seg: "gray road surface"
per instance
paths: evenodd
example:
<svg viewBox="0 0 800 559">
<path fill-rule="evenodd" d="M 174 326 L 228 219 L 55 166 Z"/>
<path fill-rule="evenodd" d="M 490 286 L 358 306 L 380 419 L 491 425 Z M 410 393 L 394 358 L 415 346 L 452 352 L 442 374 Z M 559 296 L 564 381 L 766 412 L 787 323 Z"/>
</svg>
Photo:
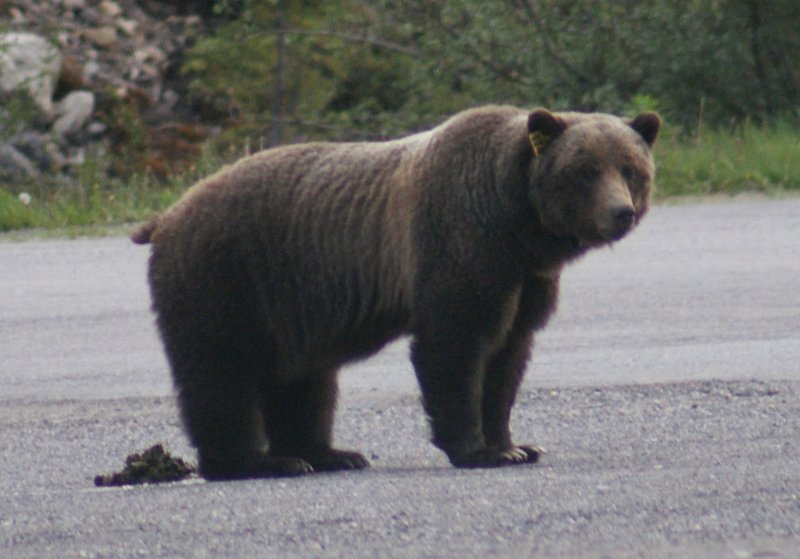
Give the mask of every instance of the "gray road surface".
<svg viewBox="0 0 800 559">
<path fill-rule="evenodd" d="M 519 442 L 535 439 L 550 451 L 541 465 L 486 471 L 454 471 L 429 442 L 404 341 L 344 372 L 337 440 L 372 457 L 372 470 L 299 479 L 209 484 L 200 481 L 127 489 L 97 489 L 91 484 L 94 474 L 120 469 L 125 455 L 162 441 L 175 453 L 194 458 L 177 423 L 166 366 L 152 322 L 144 276 L 147 250 L 119 238 L 72 241 L 0 241 L 0 557 L 670 557 L 800 557 L 800 199 L 721 202 L 655 208 L 637 233 L 614 248 L 590 255 L 566 271 L 558 316 L 541 336 L 513 420 Z"/>
</svg>

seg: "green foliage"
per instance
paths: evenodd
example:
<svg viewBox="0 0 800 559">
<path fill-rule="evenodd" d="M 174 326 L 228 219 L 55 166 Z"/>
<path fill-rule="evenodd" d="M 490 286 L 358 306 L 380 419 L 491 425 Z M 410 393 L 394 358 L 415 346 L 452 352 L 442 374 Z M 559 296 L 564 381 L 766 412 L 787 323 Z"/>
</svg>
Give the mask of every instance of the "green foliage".
<svg viewBox="0 0 800 559">
<path fill-rule="evenodd" d="M 146 175 L 131 175 L 124 180 L 107 178 L 102 172 L 97 158 L 91 157 L 79 169 L 74 184 L 65 181 L 41 179 L 20 182 L 10 185 L 0 186 L 0 231 L 5 231 L 35 227 L 53 229 L 68 227 L 109 226 L 127 222 L 142 221 L 158 210 L 167 207 L 176 200 L 189 184 L 176 178 L 166 187 Z M 21 203 L 20 196 L 29 200 L 27 204 Z"/>
<path fill-rule="evenodd" d="M 17 196 L 7 190 L 0 188 L 0 231 L 6 231 L 25 228 L 33 226 L 35 222 L 33 215 L 27 206 L 21 202 Z"/>
<path fill-rule="evenodd" d="M 22 89 L 11 92 L 4 92 L 0 91 L 0 141 L 6 141 L 29 126 L 31 122 L 35 122 L 40 119 L 41 115 L 32 100 L 28 92 Z"/>
<path fill-rule="evenodd" d="M 635 0 L 594 0 L 586 3 L 563 0 L 519 0 L 508 2 L 479 2 L 475 0 L 452 0 L 432 6 L 423 0 L 404 0 L 392 4 L 409 13 L 421 14 L 420 41 L 430 73 L 450 81 L 452 88 L 474 102 L 509 101 L 515 104 L 619 112 L 632 105 L 635 98 L 645 96 L 655 100 L 669 120 L 687 126 L 696 125 L 699 117 L 713 125 L 780 115 L 797 110 L 800 93 L 800 39 L 791 29 L 800 19 L 800 4 L 789 0 L 741 2 L 737 0 L 639 2 Z"/>
<path fill-rule="evenodd" d="M 691 129 L 700 122 L 714 126 L 784 116 L 797 111 L 800 98 L 800 36 L 793 30 L 800 18 L 800 4 L 792 0 L 666 0 L 657 3 L 632 0 L 511 0 L 507 2 L 474 0 L 338 0 L 330 3 L 311 0 L 243 0 L 238 17 L 219 27 L 215 35 L 199 42 L 188 57 L 183 70 L 192 80 L 192 91 L 200 105 L 237 119 L 251 139 L 268 138 L 270 144 L 319 138 L 347 139 L 381 137 L 416 130 L 466 107 L 491 102 L 506 102 L 518 105 L 620 112 L 657 107 L 672 122 Z"/>
<path fill-rule="evenodd" d="M 658 165 L 658 194 L 661 198 L 678 195 L 702 195 L 718 193 L 733 194 L 741 192 L 760 192 L 772 194 L 781 191 L 800 191 L 800 166 L 797 161 L 800 150 L 800 134 L 796 123 L 783 122 L 766 126 L 755 126 L 747 122 L 730 130 L 708 131 L 694 138 L 682 139 L 668 136 L 656 144 L 656 158 Z"/>
<path fill-rule="evenodd" d="M 215 35 L 200 42 L 192 49 L 183 67 L 184 74 L 190 78 L 190 91 L 197 107 L 208 114 L 224 116 L 238 124 L 240 132 L 256 144 L 273 144 L 316 137 L 341 139 L 350 135 L 357 135 L 371 115 L 396 111 L 402 108 L 404 93 L 392 86 L 406 70 L 403 58 L 377 57 L 365 44 L 365 39 L 359 28 L 371 17 L 366 6 L 354 0 L 331 3 L 307 0 L 266 2 L 252 1 L 245 2 L 246 7 L 241 18 L 220 27 Z M 351 118 L 340 118 L 345 110 Z"/>
<path fill-rule="evenodd" d="M 142 160 L 147 148 L 147 134 L 140 115 L 134 104 L 121 99 L 112 91 L 109 95 L 113 100 L 109 105 L 108 113 L 105 120 L 110 132 L 110 146 L 113 156 L 111 160 L 111 173 L 117 176 L 128 176 L 142 168 Z"/>
</svg>

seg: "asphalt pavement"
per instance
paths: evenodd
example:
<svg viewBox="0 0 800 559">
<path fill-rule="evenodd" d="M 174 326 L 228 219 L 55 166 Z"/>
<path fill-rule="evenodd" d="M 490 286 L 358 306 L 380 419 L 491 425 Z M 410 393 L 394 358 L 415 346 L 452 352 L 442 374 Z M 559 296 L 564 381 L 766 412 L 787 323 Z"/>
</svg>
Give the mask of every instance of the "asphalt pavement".
<svg viewBox="0 0 800 559">
<path fill-rule="evenodd" d="M 565 271 L 559 312 L 540 337 L 512 421 L 518 442 L 537 441 L 549 451 L 539 465 L 475 471 L 454 470 L 430 442 L 404 340 L 344 372 L 336 435 L 339 445 L 362 450 L 374 467 L 364 472 L 317 474 L 299 479 L 209 483 L 195 479 L 180 483 L 119 489 L 94 488 L 93 475 L 121 469 L 126 455 L 162 441 L 174 454 L 195 458 L 178 424 L 167 368 L 153 324 L 145 278 L 147 250 L 119 237 L 77 240 L 0 241 L 0 557 L 800 557 L 800 199 L 752 199 L 657 206 L 633 235 L 612 248 L 589 255 Z"/>
</svg>

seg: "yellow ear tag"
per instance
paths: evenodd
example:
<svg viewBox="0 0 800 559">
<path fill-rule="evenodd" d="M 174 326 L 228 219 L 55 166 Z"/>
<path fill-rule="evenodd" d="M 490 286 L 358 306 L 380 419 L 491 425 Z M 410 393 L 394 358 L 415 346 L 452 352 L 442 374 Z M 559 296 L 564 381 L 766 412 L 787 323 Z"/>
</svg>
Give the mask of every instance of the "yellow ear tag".
<svg viewBox="0 0 800 559">
<path fill-rule="evenodd" d="M 537 130 L 529 134 L 529 139 L 530 143 L 533 153 L 534 158 L 539 156 L 540 152 L 550 143 L 550 137 L 541 132 Z"/>
</svg>

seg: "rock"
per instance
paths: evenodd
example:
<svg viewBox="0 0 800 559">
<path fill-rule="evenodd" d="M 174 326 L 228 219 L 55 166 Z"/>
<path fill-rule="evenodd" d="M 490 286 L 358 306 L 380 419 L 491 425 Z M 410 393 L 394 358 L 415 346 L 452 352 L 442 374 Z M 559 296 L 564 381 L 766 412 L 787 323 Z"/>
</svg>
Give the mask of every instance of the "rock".
<svg viewBox="0 0 800 559">
<path fill-rule="evenodd" d="M 98 9 L 89 5 L 85 5 L 80 11 L 80 20 L 83 25 L 87 25 L 96 26 L 101 25 L 101 19 L 103 19 Z"/>
<path fill-rule="evenodd" d="M 102 0 L 98 6 L 98 8 L 102 14 L 108 17 L 114 18 L 119 16 L 122 12 L 122 8 L 115 2 L 108 0 Z"/>
<path fill-rule="evenodd" d="M 49 173 L 68 182 L 75 175 L 64 170 L 80 161 L 84 152 L 96 154 L 112 146 L 109 165 L 102 172 L 116 168 L 112 160 L 121 153 L 139 169 L 151 158 L 168 172 L 181 169 L 190 164 L 203 141 L 200 134 L 184 134 L 153 148 L 150 127 L 166 125 L 174 130 L 187 116 L 193 121 L 196 112 L 186 92 L 186 78 L 177 71 L 185 50 L 208 32 L 205 19 L 194 14 L 194 3 L 139 0 L 0 0 L 0 53 L 0 96 L 0 121 L 6 126 L 0 143 L 11 147 L 4 150 L 5 171 L 0 164 L 0 174 L 14 172 L 18 177 L 33 173 Z M 45 50 L 50 66 L 39 59 L 39 66 L 20 77 L 14 77 L 19 63 L 16 58 L 36 58 L 36 50 Z M 120 121 L 142 127 L 146 142 L 133 141 L 125 128 L 120 131 Z M 29 91 L 37 101 L 34 105 L 26 99 Z M 16 43 L 10 50 L 3 45 L 9 41 Z M 10 29 L 25 29 L 26 33 L 6 31 Z M 76 97 L 69 98 L 71 92 L 82 92 Z M 87 91 L 95 93 L 91 103 Z"/>
<path fill-rule="evenodd" d="M 29 131 L 18 135 L 12 140 L 14 148 L 39 169 L 50 171 L 56 171 L 62 169 L 66 163 L 66 159 L 53 141 L 49 133 L 42 134 L 35 132 Z"/>
<path fill-rule="evenodd" d="M 33 131 L 26 131 L 16 135 L 11 139 L 11 143 L 17 150 L 34 163 L 40 166 L 46 166 L 49 160 L 45 146 L 47 140 L 47 136 Z"/>
<path fill-rule="evenodd" d="M 35 178 L 39 176 L 38 171 L 29 159 L 13 146 L 9 144 L 0 144 L 0 176 L 4 175 L 14 179 L 23 178 Z"/>
<path fill-rule="evenodd" d="M 64 166 L 79 166 L 85 164 L 86 160 L 86 152 L 85 148 L 79 148 L 64 160 Z"/>
<path fill-rule="evenodd" d="M 53 124 L 52 129 L 57 138 L 62 139 L 71 134 L 75 133 L 84 125 L 91 115 L 94 109 L 95 99 L 94 94 L 88 91 L 75 91 L 70 93 L 55 105 L 55 114 L 58 116 Z"/>
<path fill-rule="evenodd" d="M 92 136 L 100 136 L 105 133 L 108 129 L 107 125 L 99 121 L 92 121 L 87 127 L 87 132 Z"/>
<path fill-rule="evenodd" d="M 133 55 L 135 60 L 141 64 L 145 63 L 158 64 L 162 62 L 166 59 L 165 53 L 157 47 L 150 45 L 148 45 L 136 50 Z"/>
<path fill-rule="evenodd" d="M 52 113 L 52 97 L 55 85 L 59 75 L 61 64 L 61 55 L 57 49 L 43 37 L 30 33 L 9 32 L 0 35 L 0 91 L 9 92 L 20 89 L 26 89 L 39 109 L 49 117 Z"/>
<path fill-rule="evenodd" d="M 161 74 L 157 67 L 151 64 L 144 63 L 139 67 L 140 73 L 134 76 L 132 71 L 132 79 L 136 79 L 143 75 L 144 75 L 146 80 L 150 80 L 151 81 L 159 77 Z"/>
<path fill-rule="evenodd" d="M 62 31 L 57 33 L 56 38 L 57 43 L 60 49 L 68 48 L 74 36 L 73 34 L 66 31 Z"/>
<path fill-rule="evenodd" d="M 106 26 L 86 29 L 82 32 L 85 38 L 94 44 L 102 48 L 110 48 L 117 44 L 117 35 L 114 27 Z"/>
<path fill-rule="evenodd" d="M 45 149 L 47 156 L 46 168 L 51 171 L 59 171 L 67 165 L 67 159 L 54 142 L 50 141 L 44 144 Z"/>
<path fill-rule="evenodd" d="M 138 27 L 138 21 L 131 19 L 119 19 L 115 22 L 118 29 L 131 38 L 135 33 Z"/>
<path fill-rule="evenodd" d="M 120 99 L 124 99 L 129 101 L 140 110 L 149 107 L 153 104 L 153 98 L 145 89 L 132 85 L 127 85 L 129 86 L 119 88 L 116 92 L 116 94 Z"/>
<path fill-rule="evenodd" d="M 96 75 L 100 73 L 101 68 L 99 63 L 95 61 L 89 61 L 84 65 L 83 74 L 84 78 L 88 81 L 92 81 Z"/>
<path fill-rule="evenodd" d="M 171 89 L 166 89 L 162 94 L 161 99 L 163 104 L 167 109 L 171 111 L 177 104 L 180 99 L 179 95 L 175 91 Z"/>
<path fill-rule="evenodd" d="M 25 20 L 23 13 L 19 9 L 15 7 L 11 7 L 8 12 L 8 14 L 11 18 L 13 22 L 18 24 L 24 22 Z"/>
<path fill-rule="evenodd" d="M 64 9 L 71 10 L 83 10 L 86 6 L 86 0 L 60 0 L 60 3 Z"/>
</svg>

